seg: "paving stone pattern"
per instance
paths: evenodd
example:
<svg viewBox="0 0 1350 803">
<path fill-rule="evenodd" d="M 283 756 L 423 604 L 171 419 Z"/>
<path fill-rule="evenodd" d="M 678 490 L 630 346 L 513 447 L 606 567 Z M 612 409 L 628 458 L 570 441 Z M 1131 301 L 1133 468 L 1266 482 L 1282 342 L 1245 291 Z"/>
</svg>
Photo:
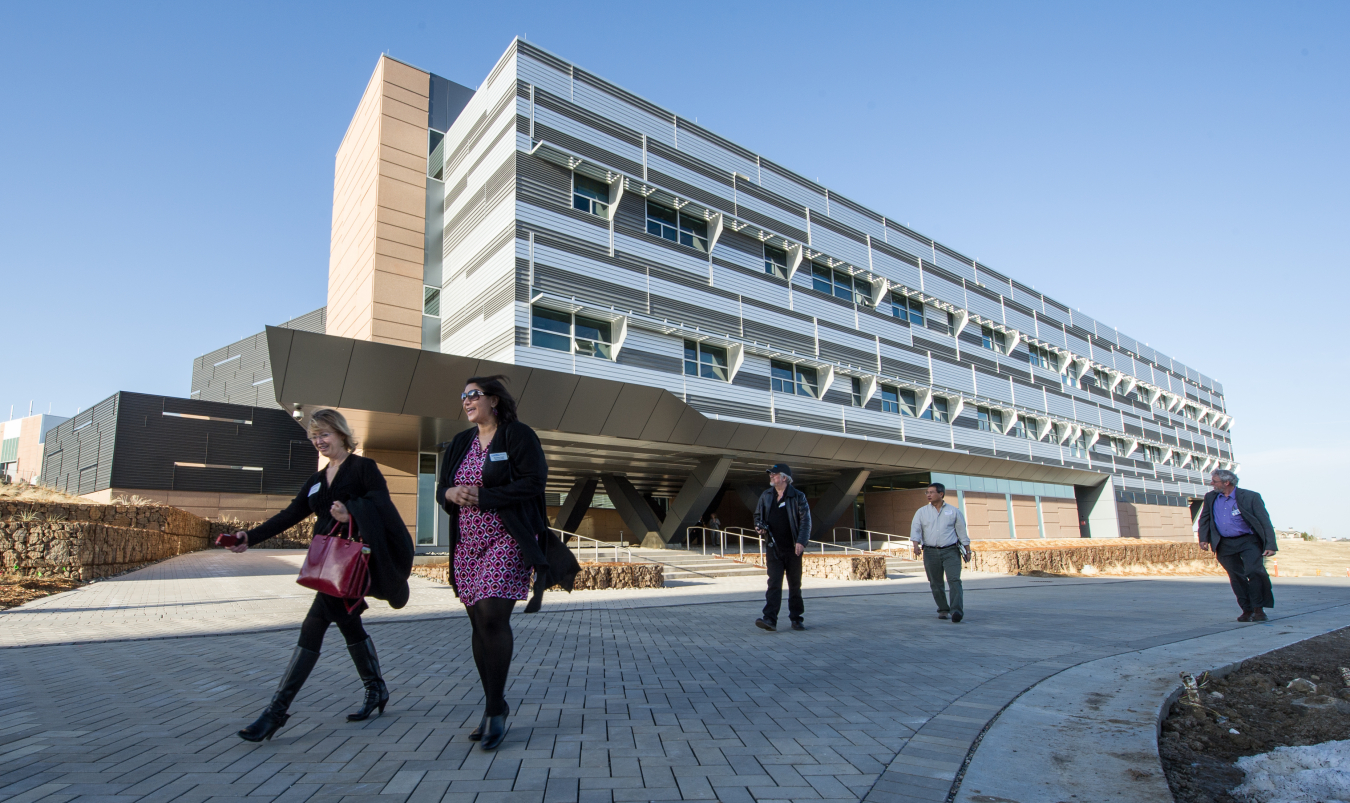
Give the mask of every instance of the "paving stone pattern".
<svg viewBox="0 0 1350 803">
<path fill-rule="evenodd" d="M 233 735 L 264 707 L 294 644 L 295 630 L 210 636 L 0 649 L 0 803 L 39 801 L 522 801 L 554 803 L 684 800 L 944 800 L 974 737 L 1011 697 L 1057 669 L 1102 655 L 1233 628 L 1231 591 L 1217 580 L 983 581 L 967 582 L 968 620 L 958 625 L 935 619 L 926 586 L 881 584 L 847 593 L 818 590 L 807 599 L 807 632 L 763 633 L 752 626 L 763 598 L 748 594 L 707 603 L 651 598 L 646 606 L 581 604 L 515 617 L 516 658 L 509 690 L 511 732 L 498 752 L 488 754 L 466 739 L 481 714 L 482 696 L 468 651 L 468 624 L 463 615 L 370 623 L 393 695 L 386 714 L 365 724 L 344 722 L 361 697 L 359 683 L 336 629 L 330 630 L 321 662 L 293 707 L 291 723 L 272 741 L 254 746 Z M 1283 614 L 1346 601 L 1346 584 L 1280 584 Z M 34 620 L 0 615 L 0 628 L 24 628 Z"/>
</svg>

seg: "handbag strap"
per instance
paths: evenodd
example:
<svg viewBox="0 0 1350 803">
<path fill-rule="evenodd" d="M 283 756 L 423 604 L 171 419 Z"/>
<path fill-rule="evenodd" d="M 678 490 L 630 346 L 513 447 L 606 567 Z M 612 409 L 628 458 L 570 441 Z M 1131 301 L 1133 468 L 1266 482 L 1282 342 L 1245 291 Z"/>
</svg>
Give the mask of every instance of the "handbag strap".
<svg viewBox="0 0 1350 803">
<path fill-rule="evenodd" d="M 348 532 L 344 537 L 339 531 L 344 523 L 335 520 L 334 525 L 327 535 L 330 537 L 338 537 L 359 543 L 364 543 L 356 531 L 354 516 L 351 515 L 349 510 L 349 518 L 347 524 Z"/>
</svg>

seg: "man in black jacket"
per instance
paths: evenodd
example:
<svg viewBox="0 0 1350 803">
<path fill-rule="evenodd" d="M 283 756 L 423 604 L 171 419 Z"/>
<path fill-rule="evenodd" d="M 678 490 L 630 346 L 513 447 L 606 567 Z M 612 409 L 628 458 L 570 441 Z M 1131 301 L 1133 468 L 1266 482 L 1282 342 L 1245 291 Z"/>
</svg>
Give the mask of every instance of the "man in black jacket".
<svg viewBox="0 0 1350 803">
<path fill-rule="evenodd" d="M 1242 622 L 1262 622 L 1268 618 L 1262 609 L 1274 606 L 1270 579 L 1264 567 L 1263 558 L 1275 555 L 1278 549 L 1274 529 L 1260 494 L 1237 487 L 1238 477 L 1227 469 L 1212 472 L 1210 485 L 1214 488 L 1204 499 L 1197 526 L 1201 549 L 1214 551 L 1218 560 L 1228 573 L 1232 589 L 1243 612 L 1237 619 Z"/>
<path fill-rule="evenodd" d="M 811 513 L 805 494 L 793 486 L 791 468 L 784 464 L 776 464 L 768 469 L 771 486 L 760 495 L 754 514 L 755 531 L 766 541 L 765 546 L 768 582 L 763 616 L 754 623 L 763 630 L 774 631 L 781 606 L 783 577 L 787 577 L 789 589 L 789 613 L 793 630 L 804 630 L 803 617 L 804 605 L 801 593 L 802 556 L 812 530 Z"/>
</svg>

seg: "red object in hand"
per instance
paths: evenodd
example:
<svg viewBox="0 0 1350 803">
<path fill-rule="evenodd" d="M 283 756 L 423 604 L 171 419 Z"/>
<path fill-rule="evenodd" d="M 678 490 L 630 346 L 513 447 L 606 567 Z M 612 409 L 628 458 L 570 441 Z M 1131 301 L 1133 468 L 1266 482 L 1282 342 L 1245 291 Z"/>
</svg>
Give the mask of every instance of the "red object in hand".
<svg viewBox="0 0 1350 803">
<path fill-rule="evenodd" d="M 218 546 L 229 547 L 237 546 L 241 541 L 237 534 L 233 533 L 225 533 L 217 536 L 216 543 Z"/>
</svg>

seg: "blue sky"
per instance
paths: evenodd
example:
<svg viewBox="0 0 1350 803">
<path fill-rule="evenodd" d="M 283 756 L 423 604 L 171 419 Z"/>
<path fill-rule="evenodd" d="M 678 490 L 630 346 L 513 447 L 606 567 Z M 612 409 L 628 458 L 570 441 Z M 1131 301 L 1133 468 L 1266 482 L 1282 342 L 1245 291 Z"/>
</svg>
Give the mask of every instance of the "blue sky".
<svg viewBox="0 0 1350 803">
<path fill-rule="evenodd" d="M 0 350 L 0 407 L 70 414 L 120 389 L 186 396 L 193 357 L 325 303 L 334 154 L 380 52 L 474 87 L 517 34 L 1136 337 L 1224 383 L 1244 485 L 1264 493 L 1276 524 L 1350 538 L 1350 522 L 1327 493 L 1346 456 L 1344 401 L 1350 164 L 1350 5 L 1342 3 L 677 3 L 387 4 L 4 4 L 0 9 L 3 115 L 0 143 L 0 301 L 7 338 Z"/>
</svg>

